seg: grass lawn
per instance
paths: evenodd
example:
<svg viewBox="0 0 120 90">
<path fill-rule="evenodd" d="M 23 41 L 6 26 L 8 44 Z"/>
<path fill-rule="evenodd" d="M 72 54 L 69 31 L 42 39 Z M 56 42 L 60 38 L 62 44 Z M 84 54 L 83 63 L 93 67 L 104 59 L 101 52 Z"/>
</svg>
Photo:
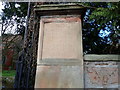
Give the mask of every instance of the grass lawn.
<svg viewBox="0 0 120 90">
<path fill-rule="evenodd" d="M 3 78 L 4 76 L 7 77 L 5 76 L 10 76 L 14 77 L 16 73 L 16 70 L 3 70 L 2 73 Z"/>
<path fill-rule="evenodd" d="M 16 70 L 3 70 L 2 73 L 2 87 L 5 88 L 13 88 L 14 84 L 14 80 L 16 72 Z"/>
</svg>

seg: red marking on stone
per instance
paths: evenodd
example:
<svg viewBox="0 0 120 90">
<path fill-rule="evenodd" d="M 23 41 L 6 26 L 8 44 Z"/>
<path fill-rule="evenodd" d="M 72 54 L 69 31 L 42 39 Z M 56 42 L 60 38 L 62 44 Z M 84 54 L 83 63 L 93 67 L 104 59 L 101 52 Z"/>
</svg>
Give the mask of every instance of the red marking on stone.
<svg viewBox="0 0 120 90">
<path fill-rule="evenodd" d="M 42 19 L 44 23 L 49 23 L 58 21 L 59 22 L 67 22 L 65 21 L 72 22 L 80 22 L 80 18 L 78 17 L 65 17 L 63 18 L 46 18 Z"/>
<path fill-rule="evenodd" d="M 98 78 L 94 77 L 95 80 Z"/>
</svg>

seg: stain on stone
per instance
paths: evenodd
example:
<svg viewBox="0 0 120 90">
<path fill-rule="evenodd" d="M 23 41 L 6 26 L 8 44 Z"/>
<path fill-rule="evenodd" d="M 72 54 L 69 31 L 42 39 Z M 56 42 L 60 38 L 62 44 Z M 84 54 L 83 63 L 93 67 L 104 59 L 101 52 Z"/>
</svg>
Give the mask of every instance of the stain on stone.
<svg viewBox="0 0 120 90">
<path fill-rule="evenodd" d="M 86 63 L 85 61 L 85 87 L 88 88 L 97 88 L 101 87 L 106 88 L 118 88 L 118 77 L 119 79 L 118 74 L 118 65 L 114 64 L 117 62 L 89 62 L 89 66 L 87 61 Z"/>
</svg>

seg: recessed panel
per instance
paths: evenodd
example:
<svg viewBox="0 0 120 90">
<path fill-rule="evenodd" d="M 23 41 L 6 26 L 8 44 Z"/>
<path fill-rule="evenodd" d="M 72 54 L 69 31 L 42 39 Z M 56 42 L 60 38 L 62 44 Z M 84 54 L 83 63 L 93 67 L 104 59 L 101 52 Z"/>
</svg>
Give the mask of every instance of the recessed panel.
<svg viewBox="0 0 120 90">
<path fill-rule="evenodd" d="M 79 59 L 81 50 L 80 46 L 82 42 L 80 42 L 80 39 L 81 35 L 80 37 L 81 32 L 79 31 L 81 31 L 80 22 L 52 22 L 50 23 L 44 23 L 44 27 L 43 28 L 44 32 L 43 39 L 42 57 L 42 59 L 47 59 L 51 58 L 60 59 L 60 58 L 65 59 Z"/>
</svg>

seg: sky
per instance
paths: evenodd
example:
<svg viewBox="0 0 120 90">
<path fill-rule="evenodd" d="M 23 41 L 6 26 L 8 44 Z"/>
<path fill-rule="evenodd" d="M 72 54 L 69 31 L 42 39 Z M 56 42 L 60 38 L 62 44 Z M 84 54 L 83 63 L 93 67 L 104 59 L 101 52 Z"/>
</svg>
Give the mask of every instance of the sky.
<svg viewBox="0 0 120 90">
<path fill-rule="evenodd" d="M 11 25 L 8 26 L 6 32 L 4 33 L 8 33 L 17 34 L 15 33 L 16 29 L 15 31 L 17 25 L 14 21 L 14 26 L 13 26 L 11 31 L 11 27 L 10 29 Z M 3 7 L 1 0 L 0 3 L 0 18 L 1 20 L 2 10 L 3 8 L 4 10 L 4 5 Z M 0 37 L 1 35 L 2 27 L 1 29 L 2 25 L 3 24 L 0 24 Z M 18 7 L 20 6 L 16 4 L 16 7 Z M 0 19 L 0 23 L 2 22 Z M 3 29 L 5 28 L 4 26 Z M 13 16 L 13 18 L 14 18 L 14 17 Z"/>
<path fill-rule="evenodd" d="M 0 3 L 0 12 L 2 12 L 2 10 L 4 7 L 2 4 L 1 0 Z"/>
<path fill-rule="evenodd" d="M 0 35 L 1 37 L 1 32 L 2 28 L 1 27 L 2 27 L 1 22 L 3 21 L 1 21 L 2 9 L 4 8 L 1 1 L 0 0 Z"/>
</svg>

